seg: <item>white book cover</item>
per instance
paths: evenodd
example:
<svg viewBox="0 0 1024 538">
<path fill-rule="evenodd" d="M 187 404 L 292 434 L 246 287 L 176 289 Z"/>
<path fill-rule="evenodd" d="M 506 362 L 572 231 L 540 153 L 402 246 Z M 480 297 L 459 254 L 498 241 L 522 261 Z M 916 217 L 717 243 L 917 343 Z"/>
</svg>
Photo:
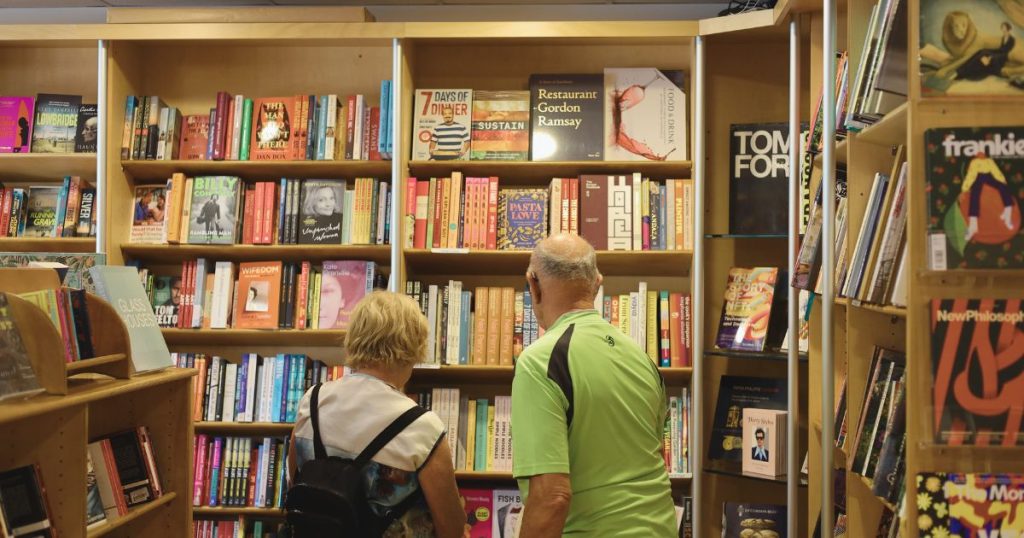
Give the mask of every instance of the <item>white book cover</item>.
<svg viewBox="0 0 1024 538">
<path fill-rule="evenodd" d="M 632 196 L 631 179 L 624 176 L 608 176 L 608 216 L 607 220 L 608 232 L 608 250 L 631 250 L 633 238 L 632 233 Z"/>
<path fill-rule="evenodd" d="M 518 536 L 519 527 L 524 507 L 520 492 L 516 489 L 499 489 L 493 491 L 492 518 L 492 531 L 490 537 L 495 538 L 514 538 Z"/>
<path fill-rule="evenodd" d="M 327 101 L 325 133 L 324 153 L 323 160 L 334 160 L 338 157 L 335 155 L 336 151 L 337 118 L 338 112 L 338 98 L 337 94 L 328 94 Z"/>
<path fill-rule="evenodd" d="M 231 132 L 230 133 L 231 137 L 230 142 L 230 153 L 228 157 L 231 160 L 239 160 L 240 153 L 242 125 L 244 105 L 244 95 L 235 95 L 233 104 Z"/>
<path fill-rule="evenodd" d="M 416 161 L 439 160 L 467 160 L 469 155 L 471 127 L 472 89 L 416 89 L 415 96 L 412 154 L 411 158 Z"/>
<path fill-rule="evenodd" d="M 460 390 L 457 388 L 449 388 L 447 391 L 447 398 L 446 402 L 449 428 L 449 446 L 453 459 L 454 466 L 458 450 L 459 426 L 459 412 Z"/>
<path fill-rule="evenodd" d="M 209 384 L 210 389 L 205 412 L 205 420 L 210 421 L 214 421 L 216 416 L 215 409 L 220 383 L 220 374 L 222 367 L 223 359 L 218 356 L 214 356 L 211 361 L 208 374 L 210 378 Z"/>
<path fill-rule="evenodd" d="M 551 209 L 549 212 L 549 230 L 552 235 L 561 232 L 561 203 L 562 197 L 561 188 L 562 178 L 553 178 L 549 187 L 549 206 Z"/>
<path fill-rule="evenodd" d="M 892 305 L 900 307 L 906 307 L 906 269 L 907 247 L 905 242 L 902 252 L 899 257 L 899 261 L 889 301 Z"/>
<path fill-rule="evenodd" d="M 439 363 L 439 358 L 436 353 L 436 340 L 438 336 L 436 334 L 438 285 L 428 285 L 428 305 L 427 318 L 428 322 L 427 349 L 428 357 L 426 362 L 435 364 Z"/>
<path fill-rule="evenodd" d="M 785 436 L 787 411 L 752 408 L 743 408 L 742 413 L 742 421 L 743 425 L 742 434 L 743 443 L 742 456 L 742 468 L 744 473 L 751 473 L 769 476 L 779 476 L 785 474 L 784 468 L 786 459 L 786 441 Z"/>
<path fill-rule="evenodd" d="M 366 114 L 364 96 L 357 93 L 355 101 L 355 116 L 353 142 L 353 160 L 364 160 L 363 150 L 364 124 L 364 115 Z"/>
<path fill-rule="evenodd" d="M 639 283 L 638 298 L 638 310 L 637 323 L 638 327 L 637 336 L 637 341 L 643 351 L 647 352 L 647 333 L 648 329 L 647 324 L 647 311 L 648 307 L 647 302 L 648 285 L 644 280 Z"/>
<path fill-rule="evenodd" d="M 643 250 L 642 235 L 642 195 L 643 179 L 641 174 L 637 172 L 633 174 L 632 181 L 632 244 L 632 250 L 637 251 Z"/>
<path fill-rule="evenodd" d="M 690 180 L 681 180 L 683 192 L 682 196 L 683 212 L 683 245 L 678 248 L 685 251 L 692 251 L 694 247 L 694 231 L 693 208 L 693 182 Z"/>
<path fill-rule="evenodd" d="M 682 161 L 687 159 L 687 101 L 685 91 L 664 73 L 654 68 L 604 68 L 604 126 L 605 148 L 604 161 Z"/>
<path fill-rule="evenodd" d="M 202 321 L 204 309 L 203 308 L 205 300 L 205 287 L 207 272 L 207 262 L 205 258 L 198 258 L 196 261 L 196 271 L 195 294 L 193 301 L 193 307 L 192 318 L 190 326 L 193 328 L 198 328 L 202 326 Z"/>
<path fill-rule="evenodd" d="M 271 406 L 273 398 L 273 384 L 277 362 L 276 357 L 266 357 L 264 361 L 263 368 L 262 384 L 261 411 L 260 422 L 271 422 L 272 412 Z"/>
<path fill-rule="evenodd" d="M 235 398 L 238 376 L 238 364 L 234 363 L 226 363 L 225 368 L 224 397 L 222 398 L 221 421 L 226 422 L 235 422 Z"/>
<path fill-rule="evenodd" d="M 218 308 L 214 313 L 215 317 L 211 321 L 211 328 L 227 328 L 228 326 L 233 294 L 233 289 L 235 285 L 234 274 L 234 266 L 232 262 L 216 262 L 216 273 L 221 274 L 220 286 L 214 290 L 215 302 Z"/>
<path fill-rule="evenodd" d="M 156 160 L 164 160 L 168 158 L 166 154 L 166 141 L 169 134 L 167 130 L 168 128 L 168 116 L 170 109 L 165 107 L 160 110 L 158 124 L 158 134 L 159 132 L 158 142 L 156 146 Z"/>
<path fill-rule="evenodd" d="M 256 393 L 258 365 L 259 359 L 256 354 L 248 354 L 248 360 L 246 363 L 247 370 L 246 387 L 246 404 L 243 418 L 241 420 L 245 422 L 253 422 L 253 416 Z"/>
</svg>

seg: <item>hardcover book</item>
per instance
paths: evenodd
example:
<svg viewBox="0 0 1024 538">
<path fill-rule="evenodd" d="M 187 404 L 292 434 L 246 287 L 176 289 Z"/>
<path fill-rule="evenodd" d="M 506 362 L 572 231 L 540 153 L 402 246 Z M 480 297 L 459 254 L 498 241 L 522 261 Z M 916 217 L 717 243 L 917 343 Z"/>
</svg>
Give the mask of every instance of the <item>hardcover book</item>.
<svg viewBox="0 0 1024 538">
<path fill-rule="evenodd" d="M 0 535 L 14 537 L 51 538 L 57 535 L 56 530 L 51 527 L 50 512 L 46 492 L 38 465 L 27 465 L 0 472 L 0 528 Z"/>
<path fill-rule="evenodd" d="M 372 290 L 376 266 L 374 262 L 360 261 L 324 261 L 321 275 L 318 328 L 323 329 L 341 329 L 347 326 L 351 312 L 359 301 Z"/>
<path fill-rule="evenodd" d="M 76 130 L 74 151 L 77 153 L 96 153 L 98 130 L 97 104 L 82 104 L 79 109 Z"/>
<path fill-rule="evenodd" d="M 592 244 L 595 250 L 608 250 L 608 227 L 607 223 L 609 211 L 608 198 L 608 192 L 610 177 L 601 175 L 583 175 L 579 178 L 580 190 L 579 219 L 580 235 Z"/>
<path fill-rule="evenodd" d="M 530 122 L 530 95 L 528 91 L 475 91 L 473 97 L 472 126 L 470 160 L 522 161 L 527 160 L 529 156 L 530 138 L 529 132 Z"/>
<path fill-rule="evenodd" d="M 31 153 L 74 153 L 79 108 L 81 104 L 81 96 L 73 95 L 47 94 L 39 94 L 36 100 L 35 115 L 32 127 L 32 138 Z"/>
<path fill-rule="evenodd" d="M 166 343 L 161 332 L 148 297 L 140 281 L 137 268 L 129 266 L 103 266 L 90 267 L 89 271 L 96 286 L 96 294 L 111 304 L 118 313 L 128 330 L 131 349 L 131 356 L 135 372 L 143 372 L 162 369 L 173 365 Z"/>
<path fill-rule="evenodd" d="M 633 198 L 633 185 L 635 178 L 628 176 L 607 176 L 607 206 L 606 233 L 608 250 L 633 250 L 633 244 L 634 232 L 633 225 L 635 221 L 634 212 L 640 208 L 635 206 Z"/>
<path fill-rule="evenodd" d="M 346 182 L 342 180 L 323 180 L 310 179 L 302 181 L 302 198 L 299 234 L 299 244 L 341 244 L 344 196 L 346 191 Z"/>
<path fill-rule="evenodd" d="M 733 234 L 788 234 L 789 153 L 793 140 L 789 133 L 789 123 L 736 124 L 730 126 L 730 148 L 729 231 Z"/>
<path fill-rule="evenodd" d="M 238 177 L 228 176 L 200 176 L 194 178 L 192 184 L 191 201 L 187 242 L 191 244 L 234 244 L 238 217 L 241 181 Z"/>
<path fill-rule="evenodd" d="M 234 327 L 246 329 L 276 329 L 279 325 L 279 311 L 281 292 L 282 261 L 275 262 L 248 262 L 239 264 L 238 278 L 234 322 Z"/>
<path fill-rule="evenodd" d="M 493 491 L 492 520 L 492 538 L 516 538 L 524 507 L 519 490 L 503 490 L 499 489 Z"/>
<path fill-rule="evenodd" d="M 925 170 L 928 226 L 929 266 L 931 270 L 962 269 L 1007 269 L 1024 268 L 1024 234 L 1021 229 L 1021 205 L 1024 201 L 1024 127 L 931 128 L 925 132 Z"/>
<path fill-rule="evenodd" d="M 602 97 L 604 82 L 602 74 L 536 74 L 530 76 L 531 114 L 531 134 L 530 153 L 532 161 L 575 161 L 602 160 L 604 154 L 603 127 L 603 101 Z"/>
<path fill-rule="evenodd" d="M 984 0 L 942 0 L 921 3 L 920 12 L 920 71 L 922 96 L 994 96 L 998 95 L 1019 96 L 1024 88 L 1024 32 L 1020 5 L 1016 2 Z"/>
<path fill-rule="evenodd" d="M 250 160 L 288 160 L 291 156 L 293 125 L 296 120 L 294 107 L 296 101 L 294 97 L 272 97 L 254 99 L 252 136 L 250 144 Z"/>
<path fill-rule="evenodd" d="M 771 323 L 773 299 L 779 269 L 772 267 L 757 267 L 753 268 L 730 268 L 716 344 L 721 349 L 749 351 L 764 351 Z"/>
<path fill-rule="evenodd" d="M 726 502 L 724 506 L 722 538 L 778 538 L 788 536 L 787 529 L 787 511 L 785 505 L 740 503 Z"/>
<path fill-rule="evenodd" d="M 25 237 L 55 237 L 56 235 L 58 201 L 61 188 L 54 186 L 30 186 L 29 192 L 24 231 L 21 235 Z"/>
<path fill-rule="evenodd" d="M 10 398 L 22 396 L 29 396 L 42 390 L 36 377 L 29 357 L 16 322 L 9 308 L 6 294 L 0 292 L 0 401 Z"/>
<path fill-rule="evenodd" d="M 681 161 L 687 159 L 687 99 L 683 89 L 659 70 L 654 68 L 604 68 L 604 159 L 611 161 Z"/>
<path fill-rule="evenodd" d="M 181 133 L 179 147 L 179 158 L 183 160 L 205 160 L 209 134 L 210 120 L 209 115 L 204 114 L 202 115 L 191 115 L 185 116 L 182 120 Z"/>
<path fill-rule="evenodd" d="M 917 524 L 922 538 L 968 537 L 973 538 L 995 538 L 1020 536 L 1024 528 L 1020 515 L 1024 510 L 1024 474 L 1012 473 L 990 474 L 929 472 L 916 475 L 918 496 L 915 500 L 918 510 Z"/>
<path fill-rule="evenodd" d="M 503 189 L 498 192 L 498 218 L 497 245 L 499 250 L 532 250 L 540 240 L 547 236 L 548 191 L 543 188 L 523 188 L 521 189 Z"/>
<path fill-rule="evenodd" d="M 741 462 L 743 449 L 743 409 L 748 408 L 786 410 L 787 384 L 785 379 L 757 377 L 746 377 L 726 375 L 721 377 L 708 454 L 709 459 Z"/>
<path fill-rule="evenodd" d="M 136 186 L 132 209 L 133 213 L 132 222 L 129 239 L 129 243 L 161 243 L 165 241 L 164 231 L 166 216 L 166 186 Z"/>
<path fill-rule="evenodd" d="M 473 89 L 417 89 L 415 95 L 415 113 L 413 129 L 412 160 L 466 160 L 469 156 L 471 136 Z"/>
<path fill-rule="evenodd" d="M 774 477 L 785 474 L 786 448 L 786 429 L 787 411 L 752 408 L 744 408 L 742 412 L 743 427 L 742 468 L 744 473 L 751 473 Z"/>
<path fill-rule="evenodd" d="M 34 111 L 34 98 L 26 96 L 0 96 L 0 153 L 28 153 L 30 148 L 30 141 Z"/>
<path fill-rule="evenodd" d="M 1024 445 L 1024 419 L 1022 415 L 1019 385 L 1024 367 L 1024 310 L 1021 299 L 932 299 L 931 347 L 933 377 L 933 422 L 936 443 L 956 445 L 991 445 L 1014 446 Z"/>
</svg>

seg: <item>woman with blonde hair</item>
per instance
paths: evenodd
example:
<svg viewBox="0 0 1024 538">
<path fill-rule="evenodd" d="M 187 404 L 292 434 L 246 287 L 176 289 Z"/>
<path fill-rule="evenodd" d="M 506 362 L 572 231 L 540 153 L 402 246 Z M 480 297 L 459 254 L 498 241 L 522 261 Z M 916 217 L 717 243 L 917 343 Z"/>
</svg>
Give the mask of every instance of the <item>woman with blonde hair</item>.
<svg viewBox="0 0 1024 538">
<path fill-rule="evenodd" d="M 465 516 L 460 503 L 451 455 L 442 421 L 432 412 L 419 413 L 416 403 L 403 392 L 415 365 L 426 358 L 427 323 L 414 300 L 404 295 L 390 292 L 376 291 L 362 299 L 352 312 L 345 341 L 346 363 L 353 372 L 309 390 L 301 400 L 293 433 L 289 462 L 290 476 L 295 477 L 295 470 L 315 458 L 314 432 L 311 401 L 315 400 L 320 439 L 327 455 L 353 460 L 383 431 L 404 414 L 417 417 L 374 454 L 363 468 L 366 497 L 371 510 L 379 517 L 393 519 L 382 535 L 389 538 L 430 536 L 454 538 L 463 536 Z"/>
</svg>

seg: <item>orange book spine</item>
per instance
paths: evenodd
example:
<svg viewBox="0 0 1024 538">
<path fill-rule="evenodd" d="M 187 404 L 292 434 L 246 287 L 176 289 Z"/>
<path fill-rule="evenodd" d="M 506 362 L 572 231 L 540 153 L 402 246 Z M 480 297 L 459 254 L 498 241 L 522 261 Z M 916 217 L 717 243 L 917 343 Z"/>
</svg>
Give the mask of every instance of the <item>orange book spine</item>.
<svg viewBox="0 0 1024 538">
<path fill-rule="evenodd" d="M 264 187 L 263 214 L 263 219 L 261 244 L 273 244 L 275 235 L 275 221 L 274 217 L 277 204 L 276 190 L 277 186 L 276 182 L 265 182 Z"/>
<path fill-rule="evenodd" d="M 486 364 L 491 365 L 495 365 L 499 364 L 500 341 L 501 331 L 501 288 L 491 287 L 487 293 L 488 298 L 487 303 L 487 323 Z"/>
<path fill-rule="evenodd" d="M 451 190 L 452 178 L 448 177 L 442 179 L 440 191 L 441 205 L 441 214 L 439 215 L 440 233 L 438 248 L 446 248 L 449 246 L 450 222 L 451 224 L 450 215 L 451 210 L 450 206 L 452 202 L 451 195 Z"/>
<path fill-rule="evenodd" d="M 487 351 L 488 341 L 487 337 L 488 323 L 488 294 L 489 288 L 485 287 L 476 287 L 474 295 L 475 308 L 474 313 L 473 352 L 472 363 L 476 365 L 485 365 L 487 362 Z"/>
<path fill-rule="evenodd" d="M 203 398 L 205 391 L 206 382 L 208 370 L 205 358 L 200 357 L 195 359 L 194 366 L 198 371 L 198 376 L 193 378 L 194 383 L 193 408 L 193 421 L 202 421 Z"/>
<path fill-rule="evenodd" d="M 463 178 L 461 172 L 452 172 L 450 180 L 450 190 L 448 220 L 448 235 L 447 248 L 459 248 L 459 228 L 465 224 L 460 222 L 460 215 L 461 199 Z"/>
<path fill-rule="evenodd" d="M 242 240 L 243 244 L 253 244 L 255 212 L 255 200 L 257 196 L 255 186 L 247 185 L 244 191 L 243 231 L 242 234 Z"/>
<path fill-rule="evenodd" d="M 619 328 L 620 327 L 619 318 L 619 295 L 611 295 L 611 318 L 610 322 L 614 327 Z"/>
<path fill-rule="evenodd" d="M 684 215 L 683 206 L 683 180 L 676 180 L 676 188 L 674 192 L 674 202 L 673 200 L 674 214 L 675 240 L 676 250 L 684 250 L 685 245 L 684 240 L 684 226 L 683 219 Z"/>
<path fill-rule="evenodd" d="M 506 366 L 512 366 L 514 322 L 515 318 L 515 303 L 514 298 L 515 292 L 514 288 L 504 286 L 501 290 L 500 303 L 501 315 L 499 358 L 499 365 Z"/>
<path fill-rule="evenodd" d="M 670 293 L 670 363 L 671 367 L 682 367 L 681 342 L 681 322 L 682 316 L 680 311 L 681 299 L 682 297 L 680 293 Z"/>
</svg>

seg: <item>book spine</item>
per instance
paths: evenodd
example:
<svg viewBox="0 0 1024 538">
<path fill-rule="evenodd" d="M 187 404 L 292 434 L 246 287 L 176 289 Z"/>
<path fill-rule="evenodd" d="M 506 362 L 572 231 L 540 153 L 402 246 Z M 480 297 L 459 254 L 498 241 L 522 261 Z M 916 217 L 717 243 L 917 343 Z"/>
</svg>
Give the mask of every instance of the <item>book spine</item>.
<svg viewBox="0 0 1024 538">
<path fill-rule="evenodd" d="M 486 246 L 487 250 L 496 250 L 497 246 L 497 214 L 498 192 L 498 178 L 491 176 L 488 182 L 487 215 L 487 242 Z"/>
<path fill-rule="evenodd" d="M 681 341 L 680 324 L 681 314 L 680 310 L 681 298 L 681 293 L 671 293 L 669 297 L 670 338 L 670 366 L 674 368 L 682 366 Z"/>
<path fill-rule="evenodd" d="M 346 114 L 346 126 L 345 149 L 345 160 L 353 160 L 354 156 L 354 143 L 355 133 L 356 111 L 356 95 L 350 95 L 347 97 Z"/>
<path fill-rule="evenodd" d="M 247 161 L 250 157 L 252 130 L 252 121 L 253 107 L 254 103 L 252 99 L 246 98 L 243 101 L 242 112 L 241 129 L 239 143 L 239 149 L 238 160 Z"/>
</svg>

